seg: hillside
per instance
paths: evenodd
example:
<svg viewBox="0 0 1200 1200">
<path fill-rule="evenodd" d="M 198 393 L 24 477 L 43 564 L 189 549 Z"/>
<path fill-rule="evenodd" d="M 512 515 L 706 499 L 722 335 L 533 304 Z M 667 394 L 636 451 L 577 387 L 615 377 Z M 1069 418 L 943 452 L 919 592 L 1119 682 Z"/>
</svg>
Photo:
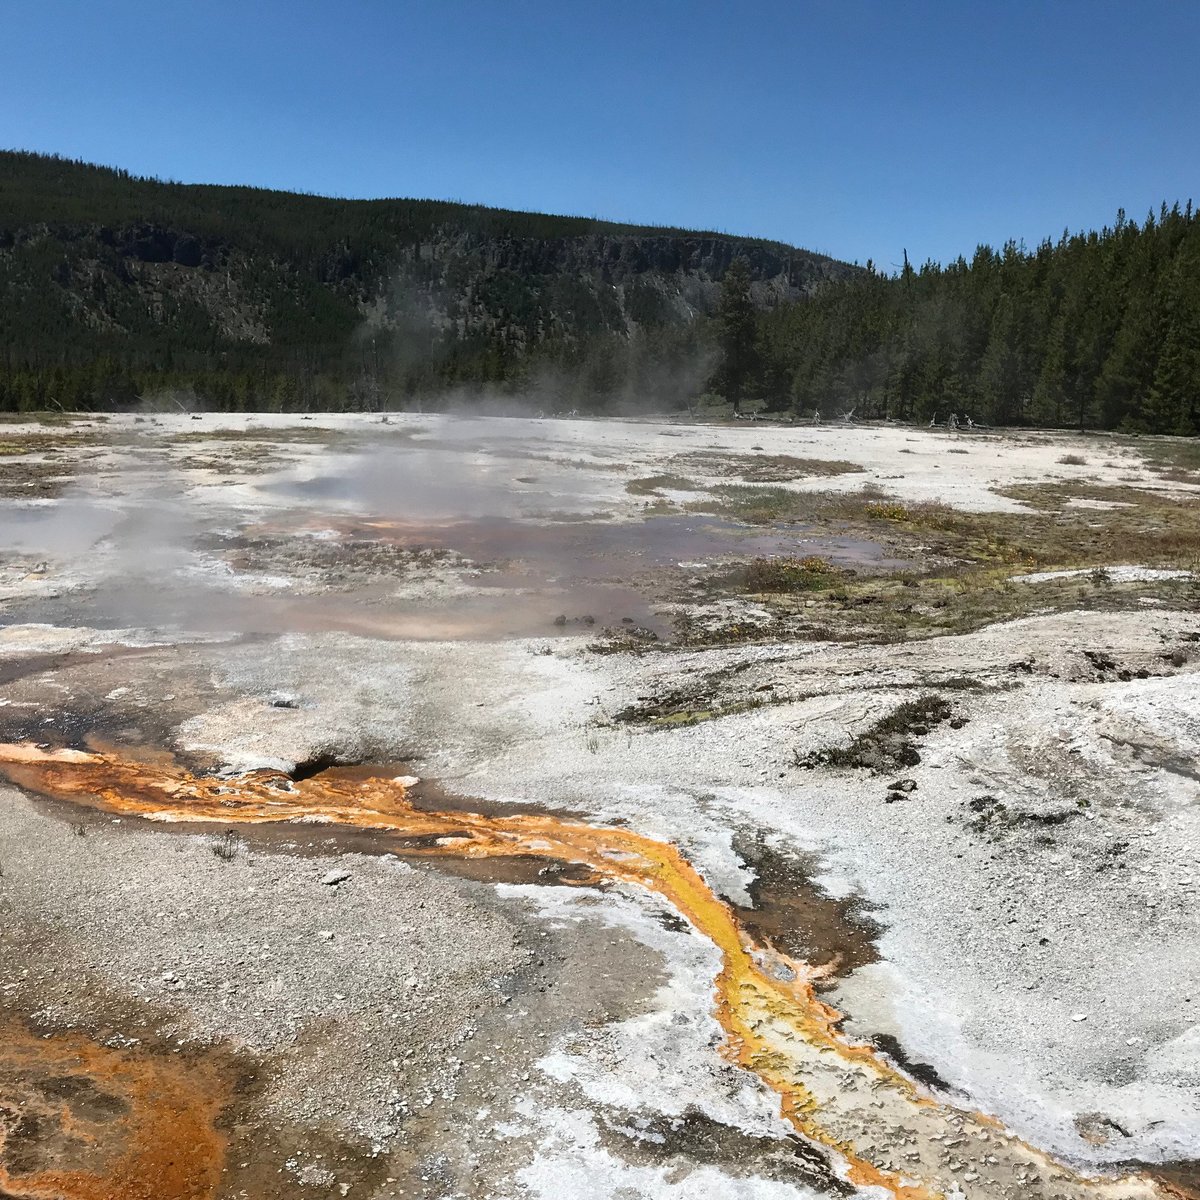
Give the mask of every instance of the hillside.
<svg viewBox="0 0 1200 1200">
<path fill-rule="evenodd" d="M 703 326 L 716 307 L 722 276 L 736 257 L 750 265 L 754 301 L 763 310 L 810 295 L 828 281 L 849 278 L 855 268 L 790 246 L 714 233 L 627 225 L 426 200 L 342 200 L 249 188 L 175 184 L 49 156 L 0 151 L 0 408 L 119 407 L 164 388 L 192 393 L 199 404 L 219 408 L 388 406 L 457 389 L 546 390 L 564 404 L 597 407 L 619 400 L 670 402 L 700 387 L 712 362 Z"/>
</svg>

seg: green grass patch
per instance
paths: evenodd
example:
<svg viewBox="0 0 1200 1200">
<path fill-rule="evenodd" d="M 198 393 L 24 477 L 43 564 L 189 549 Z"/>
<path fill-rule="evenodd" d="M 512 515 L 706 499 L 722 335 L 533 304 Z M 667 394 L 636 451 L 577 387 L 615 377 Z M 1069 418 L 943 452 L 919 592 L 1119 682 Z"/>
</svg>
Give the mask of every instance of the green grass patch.
<svg viewBox="0 0 1200 1200">
<path fill-rule="evenodd" d="M 683 476 L 672 474 L 661 474 L 628 481 L 625 486 L 626 492 L 632 495 L 661 496 L 663 489 L 681 491 L 695 491 L 702 490 L 695 481 Z"/>
<path fill-rule="evenodd" d="M 743 570 L 743 586 L 748 592 L 780 594 L 816 590 L 829 586 L 839 573 L 827 560 L 817 556 L 796 557 L 792 556 L 756 557 Z"/>
</svg>

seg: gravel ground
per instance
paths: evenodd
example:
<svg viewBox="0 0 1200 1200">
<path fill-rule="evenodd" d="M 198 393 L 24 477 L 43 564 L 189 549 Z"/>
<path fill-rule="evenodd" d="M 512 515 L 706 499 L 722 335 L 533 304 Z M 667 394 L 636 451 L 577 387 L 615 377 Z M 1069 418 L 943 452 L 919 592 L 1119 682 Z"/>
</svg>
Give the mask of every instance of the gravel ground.
<svg viewBox="0 0 1200 1200">
<path fill-rule="evenodd" d="M 225 1041 L 274 1058 L 279 1074 L 270 1102 L 280 1120 L 316 1123 L 333 1114 L 343 1133 L 371 1141 L 385 1140 L 397 1129 L 396 1090 L 411 1104 L 454 1081 L 444 1062 L 472 1035 L 480 1018 L 505 1001 L 510 978 L 528 962 L 519 921 L 496 905 L 483 888 L 382 857 L 319 854 L 319 846 L 301 844 L 305 857 L 239 840 L 228 860 L 214 853 L 226 845 L 214 836 L 176 836 L 97 817 L 73 826 L 6 788 L 0 806 L 0 846 L 4 846 L 5 960 L 10 964 L 31 950 L 19 924 L 27 921 L 47 931 L 42 961 L 33 954 L 8 987 L 8 1000 L 40 1011 L 50 1023 L 93 1022 L 93 980 L 103 981 L 102 1006 L 113 992 L 147 1002 L 160 1011 L 160 1031 L 182 1040 Z M 342 884 L 322 885 L 321 880 L 334 866 L 350 874 Z"/>
</svg>

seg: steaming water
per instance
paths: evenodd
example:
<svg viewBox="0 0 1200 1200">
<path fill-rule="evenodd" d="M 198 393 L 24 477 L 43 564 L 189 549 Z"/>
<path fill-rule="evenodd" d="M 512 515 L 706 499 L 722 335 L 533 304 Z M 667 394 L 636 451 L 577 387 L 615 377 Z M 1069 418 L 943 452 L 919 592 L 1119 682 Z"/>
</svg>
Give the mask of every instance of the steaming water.
<svg viewBox="0 0 1200 1200">
<path fill-rule="evenodd" d="M 95 500 L 82 497 L 36 503 L 0 501 L 0 553 L 29 555 L 44 558 L 69 558 L 85 553 L 98 541 L 114 531 L 122 519 L 120 510 L 103 506 Z"/>
<path fill-rule="evenodd" d="M 476 427 L 470 439 L 428 448 L 403 443 L 330 453 L 256 481 L 201 492 L 185 473 L 156 460 L 149 486 L 131 494 L 128 471 L 115 478 L 126 494 L 74 492 L 56 502 L 0 504 L 0 551 L 10 582 L 40 561 L 51 565 L 38 589 L 16 587 L 0 621 L 82 624 L 94 627 L 232 633 L 340 630 L 383 637 L 428 639 L 570 635 L 608 626 L 638 625 L 661 636 L 669 631 L 670 616 L 656 611 L 667 588 L 740 557 L 818 554 L 844 566 L 891 566 L 878 545 L 798 527 L 749 528 L 719 517 L 694 514 L 610 522 L 596 517 L 622 489 L 601 464 L 552 458 L 541 443 L 481 441 Z M 420 547 L 453 552 L 459 560 L 439 572 L 412 560 Z M 364 542 L 390 549 L 373 572 L 356 569 Z M 315 537 L 327 538 L 336 551 L 318 561 L 304 548 Z M 256 562 L 269 549 L 271 566 Z"/>
</svg>

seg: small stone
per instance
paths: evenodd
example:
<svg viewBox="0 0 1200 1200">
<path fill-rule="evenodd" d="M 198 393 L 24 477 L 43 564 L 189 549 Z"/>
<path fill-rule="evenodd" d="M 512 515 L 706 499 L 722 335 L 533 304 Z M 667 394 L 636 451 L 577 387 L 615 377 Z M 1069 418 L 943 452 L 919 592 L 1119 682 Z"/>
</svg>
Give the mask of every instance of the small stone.
<svg viewBox="0 0 1200 1200">
<path fill-rule="evenodd" d="M 1075 1013 L 1077 1014 L 1072 1014 L 1071 1019 L 1076 1022 L 1082 1022 L 1088 1020 L 1088 1014 L 1084 1013 Z"/>
<path fill-rule="evenodd" d="M 342 869 L 335 869 L 326 873 L 320 880 L 321 884 L 328 886 L 333 886 L 349 879 L 352 875 L 349 871 Z"/>
</svg>

